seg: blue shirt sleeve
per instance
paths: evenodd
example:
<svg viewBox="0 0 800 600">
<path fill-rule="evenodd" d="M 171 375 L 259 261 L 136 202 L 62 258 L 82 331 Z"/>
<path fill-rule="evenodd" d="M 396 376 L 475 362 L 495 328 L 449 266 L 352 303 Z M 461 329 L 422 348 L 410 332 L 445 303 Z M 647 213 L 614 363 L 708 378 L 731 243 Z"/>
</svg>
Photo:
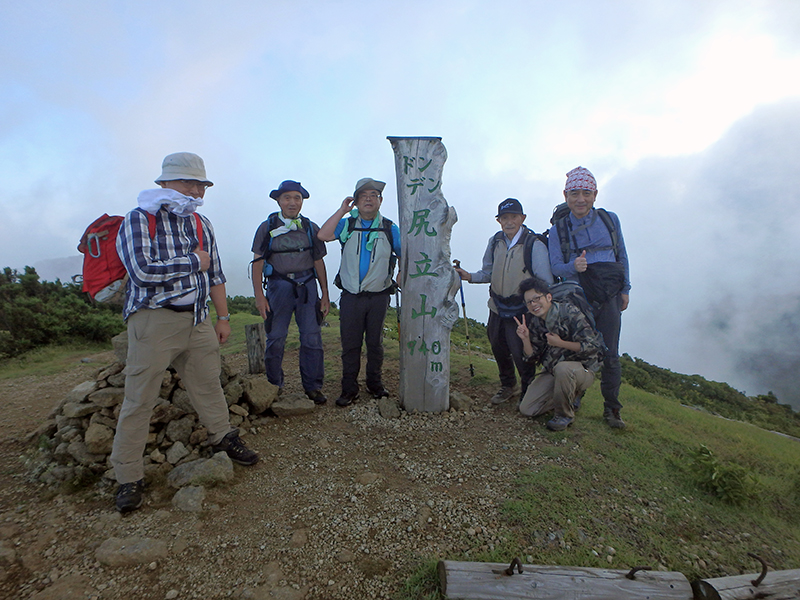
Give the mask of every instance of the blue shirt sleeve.
<svg viewBox="0 0 800 600">
<path fill-rule="evenodd" d="M 335 239 L 338 240 L 344 228 L 344 227 L 347 220 L 346 218 L 340 220 L 335 229 L 334 234 Z"/>
</svg>

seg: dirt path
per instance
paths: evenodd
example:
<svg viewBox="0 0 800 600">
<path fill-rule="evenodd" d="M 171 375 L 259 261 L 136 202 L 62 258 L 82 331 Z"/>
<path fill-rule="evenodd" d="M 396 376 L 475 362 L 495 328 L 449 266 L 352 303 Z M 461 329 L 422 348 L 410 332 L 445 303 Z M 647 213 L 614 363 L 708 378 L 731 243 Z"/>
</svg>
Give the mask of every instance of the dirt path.
<svg viewBox="0 0 800 600">
<path fill-rule="evenodd" d="M 59 375 L 15 380 L 0 384 L 0 401 L 4 414 L 0 435 L 0 542 L 14 549 L 14 557 L 0 556 L 0 598 L 94 598 L 98 599 L 231 598 L 361 599 L 391 597 L 422 560 L 489 549 L 504 541 L 498 511 L 517 473 L 520 457 L 541 456 L 537 446 L 553 443 L 540 434 L 538 425 L 517 417 L 510 405 L 491 410 L 483 399 L 473 411 L 440 415 L 407 415 L 391 420 L 380 418 L 375 401 L 363 400 L 343 410 L 330 402 L 310 415 L 288 419 L 266 418 L 244 437 L 263 459 L 256 468 L 237 468 L 233 485 L 208 490 L 203 513 L 181 513 L 171 506 L 172 491 L 161 487 L 148 490 L 145 507 L 123 518 L 113 508 L 112 488 L 58 496 L 49 488 L 30 482 L 21 455 L 26 450 L 20 439 L 41 423 L 55 401 L 105 362 L 102 356 Z M 106 538 L 150 537 L 167 543 L 168 556 L 139 566 L 107 568 L 95 561 L 95 550 Z M 493 389 L 466 388 L 455 382 L 453 386 L 488 399 Z M 397 373 L 397 364 L 387 363 L 385 373 Z M 387 376 L 386 386 L 395 391 L 398 383 Z M 296 364 L 296 353 L 287 355 L 286 365 Z M 330 396 L 336 385 L 325 383 Z"/>
</svg>

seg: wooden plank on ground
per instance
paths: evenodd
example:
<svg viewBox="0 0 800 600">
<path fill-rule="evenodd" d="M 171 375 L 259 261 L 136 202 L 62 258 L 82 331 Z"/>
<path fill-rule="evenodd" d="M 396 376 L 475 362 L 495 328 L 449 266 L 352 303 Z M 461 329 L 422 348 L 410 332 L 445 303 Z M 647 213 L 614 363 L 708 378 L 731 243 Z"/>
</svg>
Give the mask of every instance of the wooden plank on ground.
<svg viewBox="0 0 800 600">
<path fill-rule="evenodd" d="M 648 599 L 671 600 L 693 600 L 693 593 L 689 581 L 679 572 L 638 571 L 633 580 L 626 578 L 628 571 L 607 569 L 559 566 L 523 565 L 521 574 L 515 571 L 513 575 L 499 575 L 494 572 L 509 569 L 507 564 L 472 562 L 440 561 L 438 566 L 442 592 L 447 600 L 514 600 L 518 599 L 575 600 L 641 600 Z"/>
<path fill-rule="evenodd" d="M 249 368 L 249 374 L 265 373 L 264 355 L 266 346 L 266 335 L 263 322 L 245 325 L 246 342 Z"/>
<path fill-rule="evenodd" d="M 800 598 L 800 568 L 795 570 L 773 571 L 768 572 L 765 578 L 757 587 L 751 583 L 758 578 L 758 574 L 742 575 L 708 579 L 704 580 L 716 590 L 722 600 L 753 600 L 763 598 L 771 600 L 787 600 Z"/>
</svg>

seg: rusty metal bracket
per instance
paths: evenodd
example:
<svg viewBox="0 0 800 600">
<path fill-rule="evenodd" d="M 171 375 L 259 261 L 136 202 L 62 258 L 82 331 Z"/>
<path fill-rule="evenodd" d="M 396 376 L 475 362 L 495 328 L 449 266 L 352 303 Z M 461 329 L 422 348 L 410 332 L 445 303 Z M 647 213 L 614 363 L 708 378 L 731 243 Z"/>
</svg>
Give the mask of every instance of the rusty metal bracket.
<svg viewBox="0 0 800 600">
<path fill-rule="evenodd" d="M 762 583 L 766 576 L 768 572 L 768 566 L 766 562 L 762 558 L 757 555 L 748 552 L 747 555 L 752 558 L 757 560 L 761 563 L 762 569 L 761 573 L 756 580 L 751 580 L 751 584 L 755 587 L 757 587 Z"/>
<path fill-rule="evenodd" d="M 502 570 L 491 570 L 495 574 L 508 576 L 512 576 L 514 572 L 514 567 L 516 566 L 519 574 L 523 573 L 522 563 L 519 557 L 515 557 L 511 562 L 509 568 Z"/>
<path fill-rule="evenodd" d="M 635 580 L 635 576 L 636 572 L 641 571 L 648 571 L 652 570 L 652 567 L 646 566 L 636 566 L 631 569 L 630 572 L 625 575 L 625 577 L 631 580 Z"/>
</svg>

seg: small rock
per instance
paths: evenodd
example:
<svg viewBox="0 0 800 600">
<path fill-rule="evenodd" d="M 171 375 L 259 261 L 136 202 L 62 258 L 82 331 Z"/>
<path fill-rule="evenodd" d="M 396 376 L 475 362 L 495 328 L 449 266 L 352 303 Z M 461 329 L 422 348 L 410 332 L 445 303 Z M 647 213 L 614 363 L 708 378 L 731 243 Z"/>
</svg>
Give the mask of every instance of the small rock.
<svg viewBox="0 0 800 600">
<path fill-rule="evenodd" d="M 179 489 L 173 497 L 172 504 L 176 509 L 186 512 L 201 512 L 204 499 L 205 499 L 205 489 L 201 486 L 189 486 Z"/>
<path fill-rule="evenodd" d="M 102 564 L 113 567 L 120 566 L 126 566 L 149 563 L 156 559 L 165 558 L 167 554 L 167 544 L 162 541 L 149 538 L 132 537 L 128 538 L 112 538 L 104 541 L 96 550 L 95 557 Z"/>
<path fill-rule="evenodd" d="M 167 449 L 166 454 L 166 458 L 169 463 L 173 465 L 177 464 L 179 461 L 190 454 L 190 451 L 186 448 L 182 442 L 176 441 L 171 447 Z"/>
<path fill-rule="evenodd" d="M 400 418 L 401 414 L 396 401 L 389 398 L 382 398 L 378 400 L 378 408 L 380 416 L 386 419 L 395 419 Z"/>
</svg>

